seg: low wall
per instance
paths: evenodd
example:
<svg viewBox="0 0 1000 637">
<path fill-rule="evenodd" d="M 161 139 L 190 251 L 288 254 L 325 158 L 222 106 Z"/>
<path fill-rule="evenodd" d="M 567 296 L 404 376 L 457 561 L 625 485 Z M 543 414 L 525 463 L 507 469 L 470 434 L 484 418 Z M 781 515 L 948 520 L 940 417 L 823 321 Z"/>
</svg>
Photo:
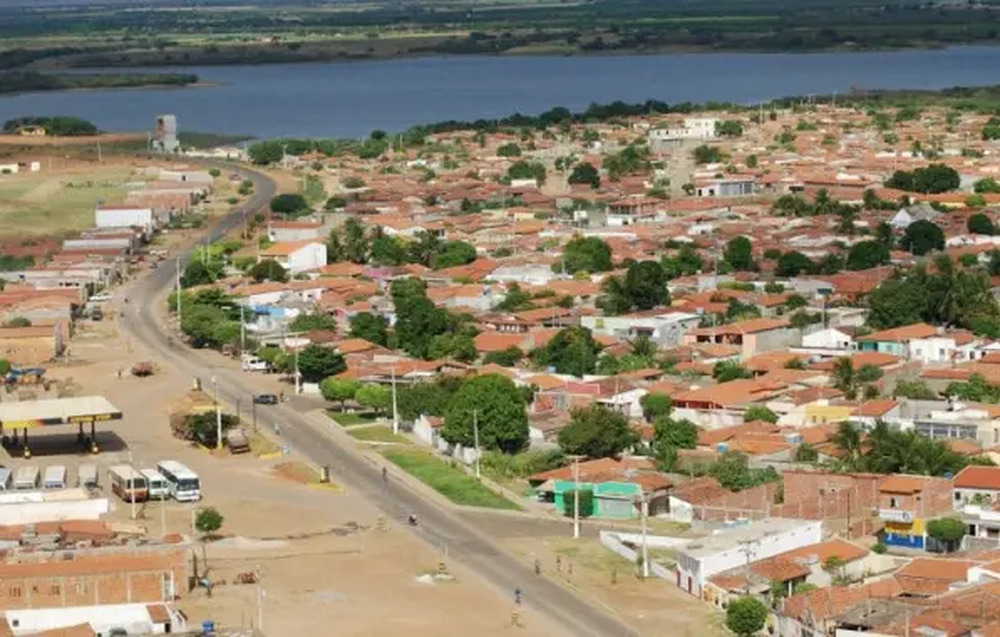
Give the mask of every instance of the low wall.
<svg viewBox="0 0 1000 637">
<path fill-rule="evenodd" d="M 640 546 L 642 539 L 641 534 L 621 533 L 606 531 L 600 531 L 600 543 L 634 565 L 641 553 L 625 545 L 623 540 Z M 674 548 L 690 543 L 689 539 L 647 535 L 647 548 Z M 655 562 L 651 561 L 649 565 L 650 573 L 670 583 L 676 583 L 676 571 L 667 568 Z"/>
<path fill-rule="evenodd" d="M 105 497 L 84 500 L 56 502 L 28 502 L 0 505 L 0 526 L 72 520 L 98 520 L 103 515 L 108 513 L 109 503 Z"/>
</svg>

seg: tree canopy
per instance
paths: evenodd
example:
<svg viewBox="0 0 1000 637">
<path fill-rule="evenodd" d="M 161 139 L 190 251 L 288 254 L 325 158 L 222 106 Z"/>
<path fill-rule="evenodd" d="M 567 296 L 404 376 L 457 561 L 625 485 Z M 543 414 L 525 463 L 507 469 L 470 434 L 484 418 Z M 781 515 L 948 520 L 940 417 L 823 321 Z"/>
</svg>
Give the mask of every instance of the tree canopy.
<svg viewBox="0 0 1000 637">
<path fill-rule="evenodd" d="M 968 218 L 967 225 L 967 229 L 972 233 L 986 235 L 992 235 L 996 233 L 996 229 L 994 224 L 990 217 L 982 213 L 975 213 Z"/>
<path fill-rule="evenodd" d="M 381 346 L 386 346 L 388 341 L 388 321 L 381 315 L 371 313 L 363 310 L 350 319 L 350 335 L 357 338 L 361 338 Z"/>
<path fill-rule="evenodd" d="M 636 310 L 646 310 L 669 304 L 670 298 L 667 286 L 667 276 L 660 264 L 654 261 L 631 262 L 623 280 L 619 277 L 608 277 L 602 287 L 604 294 L 599 300 L 600 306 L 609 314 L 621 314 Z"/>
<path fill-rule="evenodd" d="M 912 192 L 917 192 L 927 194 L 933 194 L 946 192 L 957 189 L 960 185 L 960 176 L 956 170 L 944 164 L 932 164 L 925 167 L 917 168 L 912 171 L 896 171 L 885 183 L 886 187 Z"/>
<path fill-rule="evenodd" d="M 586 184 L 591 186 L 591 188 L 596 188 L 600 187 L 600 175 L 598 170 L 591 164 L 587 162 L 582 162 L 575 165 L 568 178 L 568 183 L 573 184 Z"/>
<path fill-rule="evenodd" d="M 730 265 L 734 270 L 741 271 L 750 271 L 756 269 L 752 254 L 752 245 L 749 239 L 743 236 L 737 236 L 730 240 L 726 245 L 723 255 L 724 261 Z"/>
<path fill-rule="evenodd" d="M 288 280 L 288 271 L 283 267 L 274 259 L 262 259 L 248 271 L 248 275 L 256 282 L 269 281 L 284 282 Z"/>
<path fill-rule="evenodd" d="M 726 609 L 726 627 L 740 637 L 751 637 L 764 629 L 768 615 L 768 609 L 764 603 L 755 597 L 746 596 L 730 601 Z"/>
<path fill-rule="evenodd" d="M 889 262 L 890 255 L 888 247 L 879 241 L 871 240 L 865 240 L 852 245 L 848 253 L 846 264 L 847 270 L 863 270 L 872 268 Z"/>
<path fill-rule="evenodd" d="M 293 193 L 278 194 L 270 200 L 270 207 L 273 212 L 289 216 L 299 216 L 310 212 L 310 207 L 307 201 L 301 194 Z"/>
<path fill-rule="evenodd" d="M 919 220 L 914 222 L 907 227 L 901 240 L 901 247 L 915 255 L 921 256 L 933 250 L 943 250 L 945 242 L 944 232 L 935 224 L 927 220 Z"/>
<path fill-rule="evenodd" d="M 532 357 L 536 364 L 545 367 L 552 366 L 557 373 L 573 375 L 579 377 L 594 373 L 600 353 L 601 347 L 594 339 L 590 330 L 581 326 L 565 327 L 551 338 L 545 346 L 532 352 Z"/>
<path fill-rule="evenodd" d="M 585 237 L 577 236 L 569 241 L 564 248 L 561 263 L 557 263 L 552 267 L 557 271 L 564 268 L 569 275 L 581 271 L 590 273 L 610 270 L 612 266 L 610 246 L 600 238 L 594 237 Z"/>
<path fill-rule="evenodd" d="M 595 403 L 583 408 L 572 410 L 570 423 L 558 432 L 559 447 L 567 454 L 584 455 L 591 458 L 616 457 L 638 441 L 638 436 L 629 425 L 627 418 L 622 414 Z"/>
<path fill-rule="evenodd" d="M 398 346 L 412 356 L 424 359 L 428 357 L 431 340 L 448 329 L 448 318 L 445 311 L 436 307 L 426 294 L 426 284 L 417 278 L 394 280 L 390 289 L 397 318 L 394 330 L 398 340 Z"/>
<path fill-rule="evenodd" d="M 327 377 L 338 374 L 346 370 L 346 364 L 342 355 L 331 347 L 312 343 L 298 351 L 298 368 L 303 381 L 313 383 L 318 383 Z"/>
<path fill-rule="evenodd" d="M 474 420 L 478 424 L 479 442 L 482 448 L 514 453 L 524 448 L 528 441 L 528 424 L 523 395 L 509 378 L 496 374 L 488 374 L 474 377 L 464 382 L 451 400 L 446 413 L 442 436 L 450 443 L 471 446 L 475 443 Z"/>
</svg>

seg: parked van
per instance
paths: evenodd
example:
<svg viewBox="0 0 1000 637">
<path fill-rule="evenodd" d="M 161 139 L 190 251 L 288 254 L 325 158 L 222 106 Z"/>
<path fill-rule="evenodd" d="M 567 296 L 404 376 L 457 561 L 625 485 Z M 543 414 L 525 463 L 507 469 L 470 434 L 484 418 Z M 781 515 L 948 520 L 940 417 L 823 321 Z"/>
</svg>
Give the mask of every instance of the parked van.
<svg viewBox="0 0 1000 637">
<path fill-rule="evenodd" d="M 272 364 L 261 358 L 253 356 L 247 356 L 242 361 L 242 367 L 243 371 L 268 371 Z"/>
<path fill-rule="evenodd" d="M 99 486 L 98 471 L 96 465 L 90 464 L 81 464 L 78 468 L 77 485 L 82 488 L 95 488 Z"/>
<path fill-rule="evenodd" d="M 15 490 L 30 490 L 37 489 L 39 478 L 39 470 L 36 466 L 26 465 L 18 468 L 15 473 L 13 484 Z"/>
<path fill-rule="evenodd" d="M 8 491 L 12 489 L 12 470 L 5 468 L 0 468 L 0 492 Z"/>
<path fill-rule="evenodd" d="M 164 476 L 159 472 L 153 469 L 144 469 L 140 472 L 147 481 L 148 497 L 151 500 L 162 500 L 170 498 L 170 484 Z"/>
<path fill-rule="evenodd" d="M 42 481 L 42 487 L 45 489 L 66 489 L 66 477 L 67 471 L 65 466 L 59 465 L 46 467 Z"/>
</svg>

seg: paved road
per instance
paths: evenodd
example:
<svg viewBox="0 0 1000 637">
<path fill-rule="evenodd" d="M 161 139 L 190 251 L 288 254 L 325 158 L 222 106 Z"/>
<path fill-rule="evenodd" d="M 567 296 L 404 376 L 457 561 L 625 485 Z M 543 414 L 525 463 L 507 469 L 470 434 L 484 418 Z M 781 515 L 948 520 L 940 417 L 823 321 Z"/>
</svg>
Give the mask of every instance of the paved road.
<svg viewBox="0 0 1000 637">
<path fill-rule="evenodd" d="M 402 520 L 413 512 L 421 523 L 414 531 L 431 545 L 447 548 L 449 557 L 474 570 L 503 591 L 522 590 L 524 603 L 564 626 L 570 634 L 581 637 L 619 637 L 636 635 L 629 627 L 552 581 L 535 575 L 529 566 L 502 551 L 472 525 L 451 510 L 429 500 L 423 500 L 402 482 L 394 480 L 382 481 L 380 467 L 350 449 L 345 449 L 310 425 L 303 416 L 285 405 L 264 407 L 267 422 L 282 422 L 281 437 L 316 464 L 331 466 L 339 481 L 365 497 L 392 519 Z M 162 293 L 173 284 L 175 268 L 164 266 L 157 268 L 131 289 L 132 307 L 138 310 L 138 321 L 130 316 L 122 325 L 139 341 L 145 344 L 161 363 L 171 364 L 185 375 L 201 377 L 205 383 L 211 375 L 216 377 L 220 393 L 232 403 L 239 397 L 245 399 L 252 391 L 234 370 L 206 368 L 196 351 L 176 344 L 158 327 L 156 303 L 163 303 Z M 201 242 L 216 240 L 243 222 L 243 215 L 251 215 L 263 206 L 275 192 L 275 185 L 264 175 L 248 172 L 246 176 L 255 182 L 254 195 L 210 231 Z M 182 265 L 191 252 L 181 255 Z"/>
</svg>

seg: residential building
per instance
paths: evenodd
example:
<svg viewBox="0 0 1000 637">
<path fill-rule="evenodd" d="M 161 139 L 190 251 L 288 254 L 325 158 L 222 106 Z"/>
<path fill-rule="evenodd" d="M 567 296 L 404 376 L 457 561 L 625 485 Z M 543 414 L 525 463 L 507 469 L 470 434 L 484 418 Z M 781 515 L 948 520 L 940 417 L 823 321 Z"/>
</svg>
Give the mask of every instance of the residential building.
<svg viewBox="0 0 1000 637">
<path fill-rule="evenodd" d="M 100 206 L 95 211 L 95 227 L 102 228 L 141 227 L 147 234 L 151 234 L 154 229 L 154 218 L 152 209 L 147 207 L 117 206 Z"/>
<path fill-rule="evenodd" d="M 692 329 L 682 336 L 683 344 L 710 343 L 738 345 L 745 359 L 760 353 L 796 346 L 801 343 L 801 330 L 791 327 L 787 319 L 764 318 L 746 320 L 720 326 Z"/>
<path fill-rule="evenodd" d="M 651 311 L 618 316 L 596 316 L 590 315 L 582 316 L 580 320 L 581 325 L 589 329 L 596 335 L 600 334 L 622 340 L 631 340 L 643 335 L 648 337 L 658 345 L 667 347 L 679 345 L 687 332 L 697 327 L 701 319 L 698 314 L 663 310 L 651 310 Z"/>
<path fill-rule="evenodd" d="M 279 242 L 262 251 L 258 258 L 258 262 L 265 259 L 273 259 L 280 265 L 294 275 L 305 271 L 316 270 L 326 265 L 327 261 L 327 246 L 322 242 L 313 240 Z"/>
<path fill-rule="evenodd" d="M 884 522 L 883 540 L 887 545 L 919 549 L 924 549 L 926 545 L 926 521 L 945 514 L 952 510 L 952 485 L 950 479 L 923 476 L 903 475 L 891 475 L 880 481 L 878 489 L 879 493 L 877 507 L 878 515 Z"/>
<path fill-rule="evenodd" d="M 752 563 L 822 542 L 822 522 L 779 518 L 771 518 L 736 526 L 728 530 L 707 537 L 678 549 L 676 556 L 677 564 L 676 574 L 678 587 L 697 597 L 702 597 L 705 586 L 712 576 L 748 563 Z"/>
<path fill-rule="evenodd" d="M 867 352 L 876 352 L 890 354 L 902 358 L 908 356 L 910 349 L 910 341 L 926 339 L 937 335 L 938 329 L 933 326 L 923 323 L 918 323 L 876 332 L 857 338 L 858 351 Z"/>
</svg>

